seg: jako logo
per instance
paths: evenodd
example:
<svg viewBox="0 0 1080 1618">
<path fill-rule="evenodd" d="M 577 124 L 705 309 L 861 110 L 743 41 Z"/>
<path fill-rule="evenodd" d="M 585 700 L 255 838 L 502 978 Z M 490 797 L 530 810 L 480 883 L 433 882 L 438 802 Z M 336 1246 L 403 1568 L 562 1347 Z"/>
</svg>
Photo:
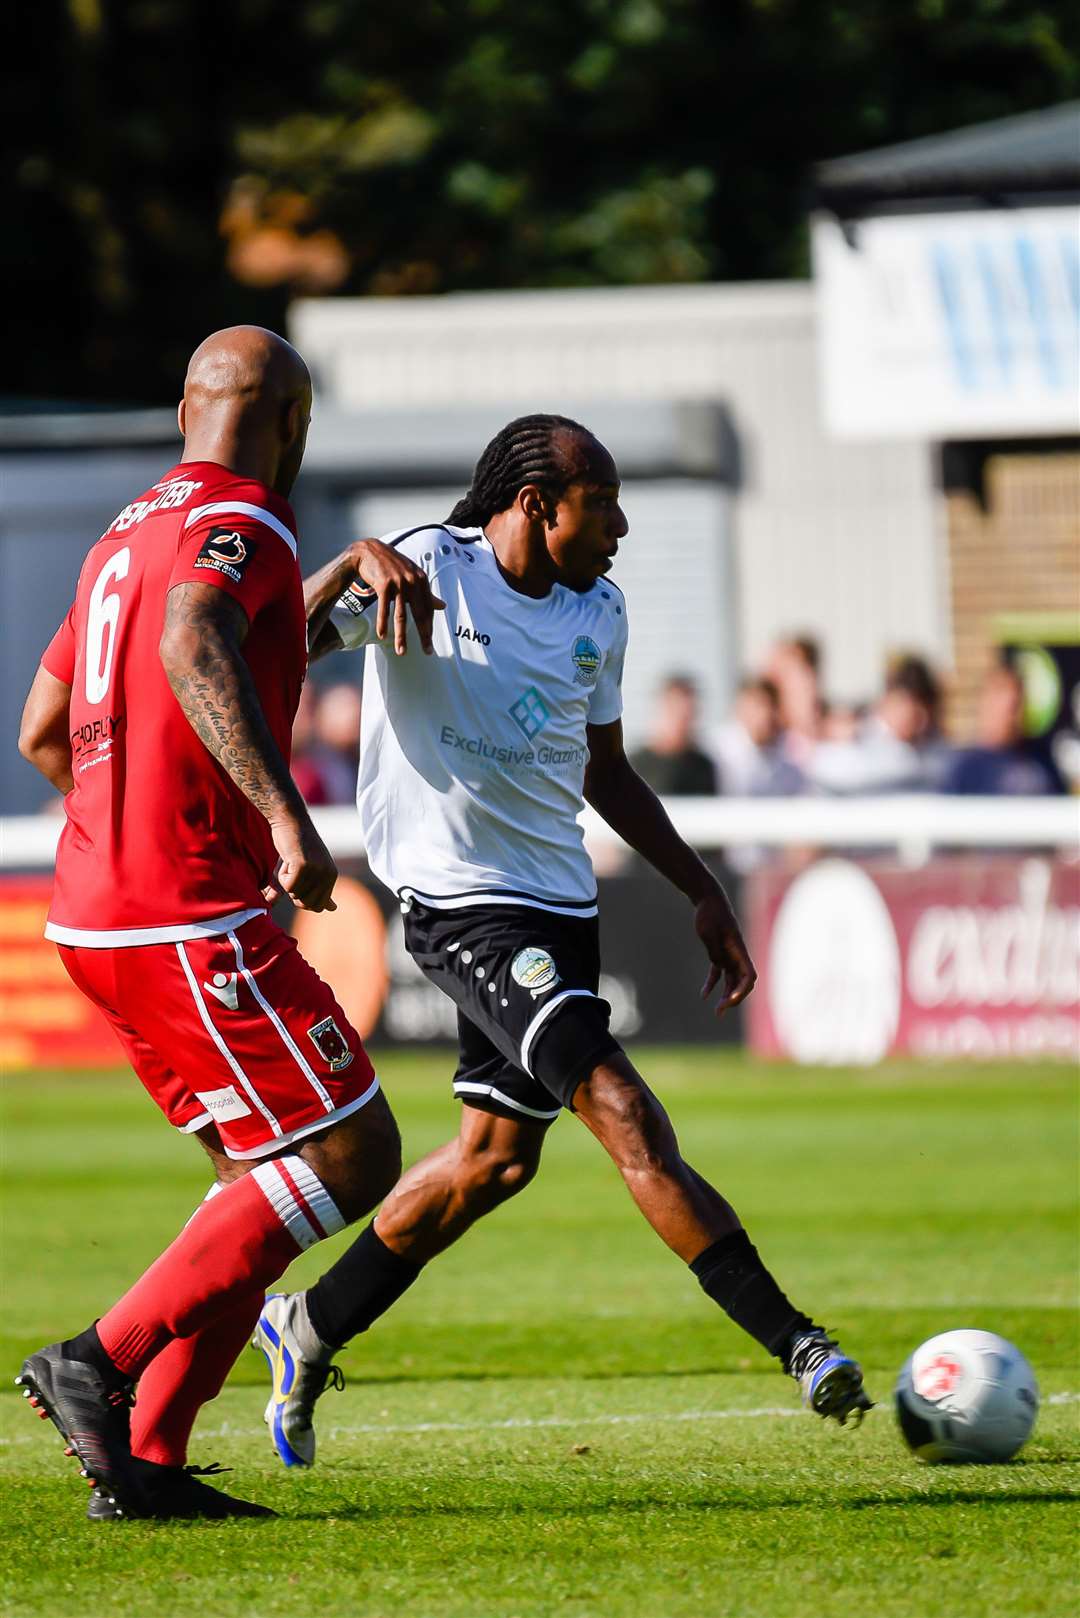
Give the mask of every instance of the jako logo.
<svg viewBox="0 0 1080 1618">
<path fill-rule="evenodd" d="M 456 638 L 476 642 L 486 647 L 491 645 L 491 636 L 467 625 L 459 625 L 456 631 Z"/>
</svg>

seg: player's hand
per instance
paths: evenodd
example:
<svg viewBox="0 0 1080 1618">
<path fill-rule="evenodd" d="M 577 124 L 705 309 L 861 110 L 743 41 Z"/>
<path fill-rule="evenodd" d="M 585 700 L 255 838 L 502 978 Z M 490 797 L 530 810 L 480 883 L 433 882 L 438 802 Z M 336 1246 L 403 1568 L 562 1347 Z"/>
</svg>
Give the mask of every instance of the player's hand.
<svg viewBox="0 0 1080 1618">
<path fill-rule="evenodd" d="M 433 651 L 432 631 L 435 612 L 444 609 L 446 604 L 433 593 L 429 579 L 423 569 L 395 549 L 376 540 L 361 540 L 349 548 L 359 578 L 376 592 L 378 598 L 376 634 L 380 641 L 387 637 L 392 613 L 394 648 L 397 655 L 405 655 L 407 651 L 407 616 L 411 612 L 424 654 L 431 655 Z"/>
<path fill-rule="evenodd" d="M 757 975 L 737 921 L 724 895 L 716 892 L 699 901 L 695 913 L 695 928 L 708 954 L 711 965 L 702 990 L 702 998 L 707 1000 L 719 984 L 724 994 L 715 1007 L 717 1018 L 744 1001 L 754 988 Z"/>
<path fill-rule="evenodd" d="M 337 910 L 332 895 L 338 872 L 334 861 L 309 819 L 306 823 L 290 821 L 271 823 L 271 834 L 281 862 L 275 880 L 297 908 L 313 911 Z"/>
</svg>

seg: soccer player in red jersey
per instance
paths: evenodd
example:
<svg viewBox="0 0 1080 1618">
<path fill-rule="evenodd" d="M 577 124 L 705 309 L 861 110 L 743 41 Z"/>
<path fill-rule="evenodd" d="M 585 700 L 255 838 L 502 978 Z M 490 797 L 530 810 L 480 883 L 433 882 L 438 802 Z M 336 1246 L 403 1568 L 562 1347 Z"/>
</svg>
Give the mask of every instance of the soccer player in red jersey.
<svg viewBox="0 0 1080 1618">
<path fill-rule="evenodd" d="M 185 1467 L 187 1440 L 199 1406 L 215 1395 L 258 1318 L 264 1292 L 299 1252 L 369 1210 L 393 1185 L 401 1168 L 398 1130 L 361 1042 L 333 995 L 266 912 L 278 884 L 302 909 L 331 909 L 336 869 L 288 772 L 290 732 L 307 666 L 306 622 L 294 519 L 287 498 L 302 461 L 312 396 L 306 365 L 287 342 L 256 327 L 240 327 L 212 335 L 191 358 L 178 420 L 186 442 L 182 461 L 121 511 L 85 558 L 73 606 L 41 661 L 25 709 L 19 748 L 64 793 L 66 813 L 47 928 L 73 981 L 104 1012 L 137 1074 L 174 1127 L 197 1135 L 218 1168 L 218 1185 L 164 1254 L 93 1327 L 28 1357 L 18 1380 L 32 1403 L 58 1427 L 96 1487 L 92 1517 L 264 1514 L 198 1482 Z"/>
</svg>

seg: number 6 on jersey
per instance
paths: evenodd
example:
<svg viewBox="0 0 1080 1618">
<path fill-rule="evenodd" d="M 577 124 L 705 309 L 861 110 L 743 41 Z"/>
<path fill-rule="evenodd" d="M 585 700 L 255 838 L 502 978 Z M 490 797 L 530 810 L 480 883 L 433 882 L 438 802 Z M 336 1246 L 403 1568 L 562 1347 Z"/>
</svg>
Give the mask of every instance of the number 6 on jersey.
<svg viewBox="0 0 1080 1618">
<path fill-rule="evenodd" d="M 95 705 L 105 700 L 109 687 L 121 601 L 118 592 L 106 593 L 109 584 L 127 577 L 131 552 L 127 546 L 115 553 L 102 568 L 91 590 L 87 612 L 85 686 L 87 702 Z"/>
</svg>

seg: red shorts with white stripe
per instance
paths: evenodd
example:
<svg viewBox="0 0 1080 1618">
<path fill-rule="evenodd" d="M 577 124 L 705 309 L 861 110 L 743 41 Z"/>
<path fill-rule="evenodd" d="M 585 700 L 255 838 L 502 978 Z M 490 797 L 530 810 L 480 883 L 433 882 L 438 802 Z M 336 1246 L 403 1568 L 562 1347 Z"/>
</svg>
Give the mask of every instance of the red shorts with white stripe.
<svg viewBox="0 0 1080 1618">
<path fill-rule="evenodd" d="M 229 931 L 179 942 L 105 948 L 59 945 L 59 952 L 72 981 L 105 1013 L 142 1083 L 173 1125 L 186 1133 L 215 1122 L 229 1157 L 245 1159 L 271 1155 L 290 1142 L 319 1131 L 364 1105 L 380 1088 L 363 1045 L 329 988 L 300 954 L 293 939 L 262 914 Z"/>
</svg>

